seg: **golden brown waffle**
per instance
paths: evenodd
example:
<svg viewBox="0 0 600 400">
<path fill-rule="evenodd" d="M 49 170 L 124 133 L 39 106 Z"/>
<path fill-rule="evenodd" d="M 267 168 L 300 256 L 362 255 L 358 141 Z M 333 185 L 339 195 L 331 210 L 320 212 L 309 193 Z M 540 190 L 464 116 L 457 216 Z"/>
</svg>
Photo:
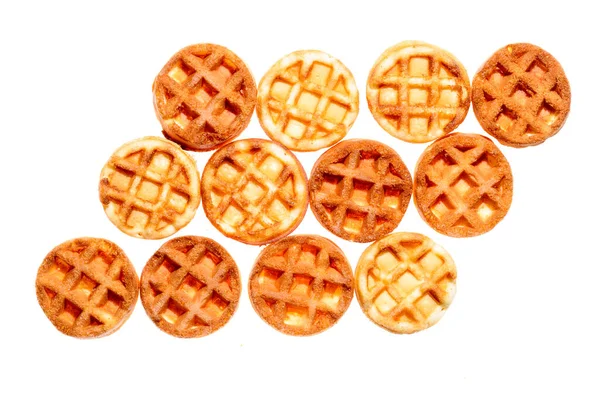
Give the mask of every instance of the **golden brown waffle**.
<svg viewBox="0 0 600 400">
<path fill-rule="evenodd" d="M 422 218 L 434 229 L 443 234 L 456 237 L 468 237 L 482 234 L 490 230 L 503 219 L 511 205 L 513 190 L 513 179 L 509 163 L 495 144 L 489 139 L 480 135 L 455 133 L 437 140 L 426 149 L 418 162 L 415 173 L 415 204 Z"/>
<path fill-rule="evenodd" d="M 197 44 L 185 48 L 176 53 L 167 63 L 160 72 L 153 83 L 154 105 L 156 114 L 162 126 L 164 135 L 189 150 L 202 151 L 212 150 L 239 135 L 248 125 L 256 103 L 256 85 L 250 72 L 242 60 L 227 48 L 213 44 Z"/>
<path fill-rule="evenodd" d="M 125 254 L 117 245 L 104 239 L 88 238 L 78 238 L 63 243 L 53 249 L 45 258 L 38 271 L 36 281 L 36 290 L 38 301 L 45 314 L 58 330 L 67 335 L 80 338 L 91 338 L 109 335 L 119 329 L 132 313 L 138 297 L 139 281 L 134 268 Z"/>
<path fill-rule="evenodd" d="M 424 235 L 413 233 L 393 233 L 371 244 L 360 257 L 356 270 L 356 290 L 359 303 L 363 311 L 373 322 L 394 333 L 413 333 L 427 328 L 438 322 L 452 302 L 456 288 L 456 267 L 450 255 L 440 246 Z"/>
<path fill-rule="evenodd" d="M 306 176 L 301 164 L 289 150 L 274 142 L 259 139 L 238 140 L 221 148 L 209 159 L 202 176 L 202 189 L 203 207 L 208 218 L 214 226 L 226 236 L 245 243 L 257 245 L 272 242 L 292 232 L 302 220 L 307 209 L 308 199 L 306 187 Z"/>
<path fill-rule="evenodd" d="M 397 153 L 389 147 L 379 142 L 359 139 L 340 142 L 322 155 L 314 165 L 309 183 L 309 193 L 311 209 L 321 225 L 339 237 L 356 242 L 367 242 L 375 240 L 390 232 L 398 226 L 408 206 L 412 191 L 412 181 L 410 173 Z"/>
<path fill-rule="evenodd" d="M 376 62 L 369 75 L 367 89 L 367 101 L 372 114 L 381 127 L 393 136 L 408 142 L 421 143 L 433 140 L 452 131 L 464 120 L 470 105 L 470 89 L 469 78 L 463 65 L 450 53 L 433 45 L 416 41 L 405 41 L 387 49 Z"/>
<path fill-rule="evenodd" d="M 346 311 L 352 300 L 354 287 L 352 270 L 341 249 L 328 239 L 315 235 L 299 235 L 285 238 L 266 247 L 259 255 L 250 274 L 249 285 L 249 293 L 252 305 L 259 316 L 270 325 L 281 332 L 291 335 L 311 335 L 321 332 L 335 324 Z"/>
<path fill-rule="evenodd" d="M 532 44 L 520 43 L 505 46 L 492 55 L 473 78 L 473 109 L 478 120 L 484 130 L 499 140 L 502 144 L 514 147 L 522 147 L 540 144 L 558 132 L 565 122 L 570 109 L 571 93 L 569 83 L 560 64 L 551 54 Z"/>
<path fill-rule="evenodd" d="M 176 145 L 166 140 L 155 137 L 145 137 L 125 144 L 115 151 L 101 172 L 99 189 L 100 199 L 107 216 L 119 229 L 130 236 L 148 239 L 160 239 L 171 235 L 189 223 L 194 216 L 200 201 L 200 181 L 195 161 Z"/>
<path fill-rule="evenodd" d="M 342 139 L 353 124 L 358 112 L 358 93 L 354 79 L 350 71 L 337 59 L 323 52 L 314 50 L 292 52 L 280 60 L 265 74 L 259 85 L 257 108 L 257 114 L 261 125 L 269 137 L 292 150 L 301 151 L 311 151 L 328 147 Z"/>
<path fill-rule="evenodd" d="M 216 331 L 229 321 L 238 306 L 241 289 L 239 272 L 235 262 L 226 250 L 216 242 L 207 238 L 195 236 L 183 236 L 168 241 L 150 258 L 143 270 L 141 277 L 141 300 L 147 314 L 160 329 L 174 336 L 187 338 L 206 336 Z"/>
</svg>

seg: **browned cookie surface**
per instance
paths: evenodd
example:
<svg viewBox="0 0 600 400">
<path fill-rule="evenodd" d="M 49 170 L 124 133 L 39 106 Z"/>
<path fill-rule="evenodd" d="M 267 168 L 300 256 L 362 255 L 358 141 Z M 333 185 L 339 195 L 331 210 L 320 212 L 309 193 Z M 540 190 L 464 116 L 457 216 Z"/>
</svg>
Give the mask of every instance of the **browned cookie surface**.
<svg viewBox="0 0 600 400">
<path fill-rule="evenodd" d="M 414 202 L 421 216 L 436 231 L 453 237 L 468 237 L 482 234 L 490 230 L 503 219 L 511 205 L 513 190 L 513 179 L 509 163 L 495 144 L 489 139 L 480 135 L 456 133 L 439 139 L 429 146 L 420 157 L 415 173 L 415 192 Z"/>
<path fill-rule="evenodd" d="M 237 308 L 241 290 L 239 271 L 233 259 L 223 247 L 211 239 L 195 236 L 183 236 L 168 241 L 152 256 L 145 266 L 141 276 L 141 299 L 146 312 L 153 322 L 163 331 L 177 337 L 201 337 L 212 333 L 228 322 Z"/>
<path fill-rule="evenodd" d="M 324 153 L 314 165 L 309 183 L 309 195 L 311 208 L 317 219 L 324 227 L 339 237 L 356 242 L 369 242 L 381 237 L 395 229 L 401 220 L 408 206 L 412 191 L 412 181 L 410 173 L 397 153 L 391 148 L 382 143 L 370 140 L 358 139 L 342 141 Z"/>
<path fill-rule="evenodd" d="M 38 271 L 36 281 L 36 289 L 38 301 L 45 314 L 58 330 L 67 335 L 80 338 L 89 338 L 105 336 L 114 332 L 128 319 L 137 301 L 139 288 L 139 280 L 134 268 L 121 248 L 108 240 L 93 238 L 78 238 L 63 243 L 53 249 L 45 258 Z"/>
<path fill-rule="evenodd" d="M 250 299 L 255 310 L 262 319 L 277 330 L 290 335 L 309 335 L 321 332 L 335 324 L 348 308 L 353 296 L 354 285 L 352 270 L 345 256 L 339 247 L 327 239 L 316 235 L 298 235 L 285 238 L 266 247 L 259 255 L 250 274 L 249 285 Z"/>
<path fill-rule="evenodd" d="M 203 205 L 207 217 L 220 232 L 229 237 L 245 243 L 258 245 L 272 242 L 292 232 L 301 222 L 305 214 L 308 204 L 306 176 L 302 166 L 292 152 L 275 142 L 259 139 L 248 139 L 233 142 L 224 146 L 214 153 L 205 166 L 201 181 Z"/>
<path fill-rule="evenodd" d="M 227 48 L 213 44 L 198 44 L 186 47 L 175 54 L 162 69 L 153 83 L 154 105 L 156 114 L 162 126 L 164 135 L 189 150 L 202 151 L 211 150 L 236 137 L 246 128 L 252 115 L 256 102 L 257 91 L 255 82 L 249 70 L 242 60 Z"/>
<path fill-rule="evenodd" d="M 569 83 L 560 64 L 551 54 L 533 44 L 519 43 L 505 46 L 492 55 L 474 76 L 472 98 L 474 112 L 483 129 L 496 138 L 503 144 L 515 147 L 522 147 L 540 144 L 558 132 L 565 122 L 570 109 L 571 92 Z"/>
</svg>

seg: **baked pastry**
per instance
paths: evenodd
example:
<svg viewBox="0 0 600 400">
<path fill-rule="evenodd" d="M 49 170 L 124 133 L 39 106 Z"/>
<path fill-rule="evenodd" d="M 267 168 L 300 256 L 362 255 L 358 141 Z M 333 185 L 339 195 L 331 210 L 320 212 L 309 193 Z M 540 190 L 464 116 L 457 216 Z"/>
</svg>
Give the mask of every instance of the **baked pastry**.
<svg viewBox="0 0 600 400">
<path fill-rule="evenodd" d="M 309 198 L 312 211 L 321 225 L 339 237 L 356 242 L 367 242 L 375 240 L 387 234 L 396 228 L 403 217 L 409 203 L 412 191 L 412 179 L 410 173 L 398 154 L 391 148 L 382 143 L 370 140 L 357 139 L 342 141 L 334 146 L 319 157 L 313 168 L 309 183 Z"/>
<path fill-rule="evenodd" d="M 495 144 L 489 139 L 480 135 L 455 133 L 437 140 L 426 149 L 418 161 L 415 173 L 414 202 L 422 218 L 434 229 L 443 234 L 456 237 L 465 237 L 476 236 L 489 231 L 503 219 L 511 205 L 513 190 L 513 179 L 509 163 Z"/>
<path fill-rule="evenodd" d="M 200 202 L 200 180 L 195 161 L 174 143 L 157 137 L 146 137 L 126 143 L 114 152 L 102 170 L 100 178 L 99 195 L 106 214 L 113 224 L 130 236 L 148 239 L 160 239 L 171 235 L 189 223 L 194 216 Z"/>
<path fill-rule="evenodd" d="M 317 235 L 298 235 L 285 238 L 266 247 L 259 255 L 250 274 L 249 285 L 249 295 L 253 308 L 262 319 L 274 328 L 289 335 L 311 335 L 321 332 L 335 324 L 346 311 L 352 300 L 354 287 L 352 270 L 342 250 L 329 240 Z"/>
<path fill-rule="evenodd" d="M 550 54 L 537 46 L 526 43 L 509 44 L 500 49 L 489 58 L 474 77 L 472 98 L 474 112 L 483 129 L 504 145 L 515 147 L 522 147 L 540 144 L 558 132 L 564 124 L 570 109 L 571 92 L 569 83 L 559 62 Z"/>
<path fill-rule="evenodd" d="M 420 41 L 404 41 L 386 50 L 375 63 L 368 77 L 367 92 L 368 107 L 379 125 L 391 135 L 408 142 L 419 143 L 431 141 L 453 131 L 466 117 L 470 103 L 470 85 L 467 73 L 462 64 L 450 53 L 438 47 Z"/>
<path fill-rule="evenodd" d="M 393 233 L 371 244 L 362 254 L 356 268 L 356 292 L 359 303 L 364 313 L 376 324 L 394 333 L 413 333 L 427 328 L 438 322 L 452 302 L 456 288 L 456 268 L 453 260 L 445 250 L 426 236 L 416 233 Z"/>
<path fill-rule="evenodd" d="M 241 289 L 239 272 L 235 262 L 227 251 L 215 241 L 207 238 L 195 236 L 183 236 L 168 241 L 150 258 L 143 270 L 141 277 L 141 300 L 147 314 L 157 327 L 171 335 L 185 338 L 206 336 L 216 331 L 229 321 L 238 306 Z"/>
<path fill-rule="evenodd" d="M 85 237 L 67 241 L 57 246 L 46 256 L 38 270 L 36 281 L 36 291 L 38 302 L 48 318 L 57 329 L 67 335 L 79 338 L 92 338 L 106 336 L 118 330 L 130 316 L 137 301 L 139 288 L 139 280 L 134 268 L 122 249 L 110 241 L 103 239 Z"/>
<path fill-rule="evenodd" d="M 249 70 L 241 59 L 227 48 L 213 44 L 196 44 L 184 48 L 175 54 L 160 71 L 153 84 L 154 106 L 157 118 L 161 124 L 165 136 L 181 145 L 185 150 L 206 151 L 214 149 L 238 136 L 248 125 L 256 103 L 256 85 Z"/>
<path fill-rule="evenodd" d="M 353 124 L 358 112 L 358 93 L 352 73 L 340 61 L 326 53 L 315 50 L 295 51 L 284 57 L 271 67 L 259 83 L 257 107 L 257 114 L 261 125 L 269 137 L 292 150 L 301 151 L 312 151 L 331 146 L 343 138 Z"/>
<path fill-rule="evenodd" d="M 244 243 L 257 245 L 269 243 L 289 234 L 298 226 L 305 214 L 308 203 L 306 176 L 301 164 L 291 152 L 275 142 L 259 139 L 249 139 L 232 142 L 216 151 L 206 164 L 202 177 L 202 196 L 205 213 L 212 224 L 226 236 Z"/>
</svg>

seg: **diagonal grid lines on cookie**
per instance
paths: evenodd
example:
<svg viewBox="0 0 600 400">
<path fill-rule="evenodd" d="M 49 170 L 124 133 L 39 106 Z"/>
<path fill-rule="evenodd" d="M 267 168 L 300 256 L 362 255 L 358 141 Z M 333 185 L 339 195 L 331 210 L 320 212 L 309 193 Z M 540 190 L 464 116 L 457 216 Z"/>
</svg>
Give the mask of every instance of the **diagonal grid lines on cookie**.
<svg viewBox="0 0 600 400">
<path fill-rule="evenodd" d="M 374 322 L 389 330 L 399 333 L 410 333 L 424 329 L 436 323 L 442 316 L 452 301 L 455 291 L 456 269 L 454 263 L 445 250 L 423 235 L 407 233 L 396 233 L 385 237 L 371 245 L 362 255 L 356 269 L 358 299 L 362 309 Z"/>
<path fill-rule="evenodd" d="M 158 92 L 162 92 L 164 101 L 159 108 L 163 121 L 180 136 L 191 143 L 199 142 L 200 135 L 222 136 L 225 141 L 231 132 L 236 131 L 239 126 L 245 125 L 245 121 L 253 108 L 254 100 L 248 97 L 246 88 L 248 76 L 247 71 L 228 58 L 229 51 L 219 46 L 212 46 L 202 51 L 193 49 L 181 51 L 167 72 L 158 76 L 155 84 L 159 86 Z"/>
<path fill-rule="evenodd" d="M 488 161 L 488 151 L 481 145 L 467 147 L 453 146 L 441 151 L 426 169 L 427 188 L 422 202 L 424 206 L 430 209 L 433 215 L 445 225 L 452 227 L 459 225 L 464 225 L 470 228 L 477 227 L 485 223 L 499 207 L 498 204 L 503 201 L 500 186 L 506 174 L 501 169 L 493 168 Z"/>
<path fill-rule="evenodd" d="M 208 162 L 202 177 L 202 187 L 203 205 L 210 222 L 225 235 L 246 243 L 255 244 L 267 243 L 287 234 L 298 225 L 305 213 L 308 201 L 306 186 L 306 177 L 301 165 L 289 150 L 273 142 L 259 139 L 251 139 L 234 142 L 222 148 L 214 154 Z"/>
<path fill-rule="evenodd" d="M 65 248 L 57 250 L 53 256 L 50 267 L 38 276 L 37 285 L 42 287 L 50 302 L 47 308 L 48 314 L 53 316 L 77 336 L 85 336 L 84 332 L 98 328 L 103 329 L 104 324 L 108 330 L 117 323 L 128 313 L 127 306 L 132 300 L 131 290 L 125 286 L 122 270 L 126 261 L 119 256 L 110 255 L 103 251 L 97 243 L 90 241 L 88 245 L 80 246 L 77 252 L 69 251 Z M 137 297 L 137 286 L 135 292 Z"/>
<path fill-rule="evenodd" d="M 174 331 L 186 331 L 200 328 L 207 329 L 218 322 L 231 303 L 238 301 L 231 289 L 229 281 L 232 266 L 208 250 L 204 244 L 195 244 L 184 252 L 175 248 L 163 248 L 157 253 L 159 260 L 155 263 L 157 267 L 151 272 L 148 282 L 152 298 L 151 304 L 149 304 L 150 312 L 171 326 Z"/>
<path fill-rule="evenodd" d="M 292 173 L 289 169 L 284 167 L 276 176 L 264 174 L 259 167 L 265 162 L 274 164 L 281 163 L 268 151 L 263 149 L 252 155 L 252 160 L 227 160 L 242 171 L 237 181 L 231 185 L 218 180 L 212 185 L 215 190 L 227 193 L 219 204 L 217 212 L 227 218 L 229 207 L 239 205 L 243 210 L 244 216 L 238 227 L 244 230 L 249 230 L 257 223 L 264 222 L 267 226 L 277 222 L 271 219 L 268 214 L 264 214 L 264 210 L 268 210 L 275 200 L 281 202 L 286 209 L 293 208 L 295 202 L 291 193 L 279 190 L 286 184 Z M 247 185 L 254 185 L 259 188 L 267 186 L 264 195 L 247 195 L 245 189 Z"/>
<path fill-rule="evenodd" d="M 496 53 L 497 63 L 486 78 L 479 81 L 486 104 L 485 108 L 479 107 L 485 118 L 495 122 L 498 128 L 503 131 L 510 131 L 515 137 L 540 135 L 547 136 L 552 134 L 554 123 L 557 119 L 558 111 L 568 109 L 568 104 L 557 89 L 556 77 L 548 73 L 548 68 L 534 51 L 527 51 L 518 57 L 502 52 Z"/>
</svg>

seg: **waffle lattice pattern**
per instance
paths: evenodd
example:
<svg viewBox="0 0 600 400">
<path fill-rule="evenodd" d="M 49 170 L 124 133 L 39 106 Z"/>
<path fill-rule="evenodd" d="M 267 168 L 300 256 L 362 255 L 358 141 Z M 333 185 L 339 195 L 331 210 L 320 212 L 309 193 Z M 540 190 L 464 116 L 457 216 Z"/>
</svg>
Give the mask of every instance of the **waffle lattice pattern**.
<svg viewBox="0 0 600 400">
<path fill-rule="evenodd" d="M 238 135 L 248 124 L 256 102 L 256 86 L 251 74 L 243 62 L 229 50 L 221 46 L 207 44 L 190 46 L 181 50 L 167 63 L 156 79 L 153 88 L 157 115 L 167 136 L 187 148 L 194 150 L 210 150 Z"/>
<path fill-rule="evenodd" d="M 396 233 L 374 243 L 364 252 L 359 261 L 356 272 L 358 299 L 363 310 L 374 322 L 391 331 L 399 333 L 412 333 L 426 328 L 436 323 L 442 316 L 452 301 L 455 291 L 456 269 L 453 261 L 444 249 L 423 235 L 408 233 Z"/>
<path fill-rule="evenodd" d="M 506 215 L 512 201 L 512 175 L 507 161 L 497 147 L 488 139 L 478 135 L 453 134 L 436 142 L 427 149 L 417 167 L 416 174 L 417 185 L 415 192 L 416 203 L 420 213 L 432 227 L 442 233 L 453 236 L 473 236 L 489 231 Z"/>
<path fill-rule="evenodd" d="M 563 70 L 558 63 L 550 54 L 535 46 L 527 44 L 508 45 L 494 54 L 474 79 L 473 94 L 474 111 L 483 128 L 502 142 L 517 147 L 540 143 L 557 132 L 563 124 L 570 107 L 570 89 Z"/>
<path fill-rule="evenodd" d="M 137 140 L 124 145 L 115 152 L 103 169 L 100 182 L 100 198 L 106 213 L 113 223 L 130 236 L 157 239 L 169 236 L 187 224 L 193 217 L 200 201 L 199 175 L 193 160 L 175 145 L 163 139 L 149 137 Z"/>
<path fill-rule="evenodd" d="M 333 233 L 345 239 L 360 242 L 373 241 L 392 231 L 400 222 L 408 206 L 412 191 L 412 180 L 409 172 L 397 153 L 381 143 L 367 140 L 350 140 L 341 142 L 322 155 L 316 163 L 312 173 L 309 185 L 311 206 L 315 215 L 321 224 Z"/>
<path fill-rule="evenodd" d="M 295 335 L 308 335 L 320 332 L 331 326 L 343 315 L 350 303 L 353 295 L 353 282 L 352 271 L 345 257 L 339 248 L 326 239 L 316 236 L 291 236 L 269 246 L 259 256 L 251 273 L 249 290 L 253 306 L 260 316 L 273 327 L 285 333 Z"/>
<path fill-rule="evenodd" d="M 307 208 L 308 200 L 306 189 L 306 177 L 301 165 L 291 152 L 277 144 L 266 140 L 253 139 L 234 142 L 222 148 L 213 155 L 207 164 L 202 179 L 203 206 L 210 221 L 225 235 L 243 242 L 253 244 L 262 244 L 270 242 L 291 232 L 300 222 Z"/>
<path fill-rule="evenodd" d="M 129 316 L 137 300 L 138 288 L 138 279 L 134 269 L 125 255 L 116 245 L 102 239 L 83 238 L 64 243 L 53 250 L 45 259 L 38 272 L 36 284 L 38 299 L 45 313 L 55 326 L 65 334 L 77 337 L 96 337 L 109 334 L 120 327 Z"/>
<path fill-rule="evenodd" d="M 376 120 L 387 132 L 403 140 L 411 142 L 427 142 L 452 131 L 465 119 L 470 103 L 470 86 L 468 77 L 464 68 L 450 53 L 429 44 L 409 42 L 400 44 L 387 50 L 380 58 L 371 72 L 368 82 L 367 95 L 369 106 Z"/>
<path fill-rule="evenodd" d="M 315 150 L 330 146 L 343 138 L 353 123 L 358 113 L 358 92 L 351 72 L 339 60 L 319 51 L 298 51 L 285 57 L 272 67 L 260 83 L 257 109 L 260 122 L 268 135 L 274 140 L 293 150 L 306 151 Z"/>
<path fill-rule="evenodd" d="M 148 262 L 142 274 L 141 291 L 142 301 L 147 313 L 160 329 L 170 334 L 181 337 L 198 337 L 208 335 L 221 327 L 231 318 L 238 304 L 241 288 L 239 273 L 236 264 L 227 252 L 215 242 L 207 238 L 184 236 L 172 240 L 163 245 Z"/>
</svg>

